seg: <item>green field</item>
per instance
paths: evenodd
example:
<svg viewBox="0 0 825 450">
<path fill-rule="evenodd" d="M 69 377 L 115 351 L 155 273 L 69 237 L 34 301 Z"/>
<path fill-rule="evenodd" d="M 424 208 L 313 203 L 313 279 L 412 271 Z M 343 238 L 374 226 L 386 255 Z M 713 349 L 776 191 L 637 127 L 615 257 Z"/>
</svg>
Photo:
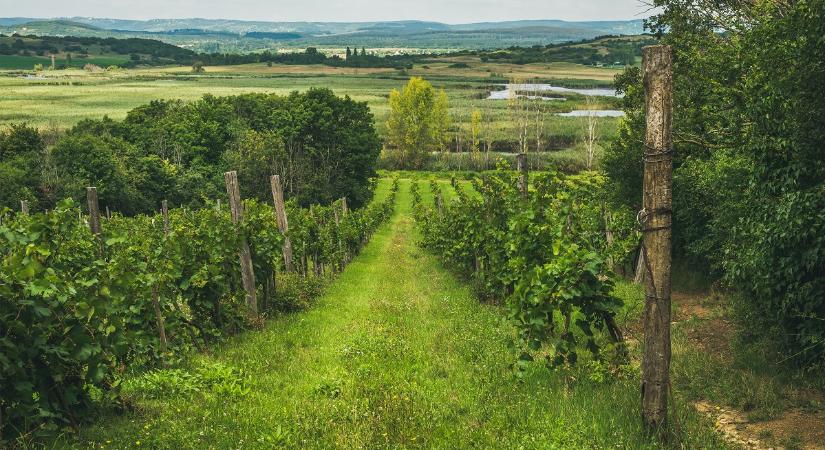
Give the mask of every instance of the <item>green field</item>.
<svg viewBox="0 0 825 450">
<path fill-rule="evenodd" d="M 0 66 L 8 69 L 23 70 L 31 70 L 37 64 L 41 64 L 45 67 L 51 66 L 51 58 L 46 56 L 30 56 L 8 55 L 0 55 Z M 87 64 L 93 64 L 104 68 L 109 66 L 123 63 L 127 61 L 128 57 L 108 56 L 97 56 L 85 58 L 75 56 L 70 63 L 64 56 L 55 58 L 55 64 L 58 66 L 64 65 L 77 68 L 81 68 Z"/>
<path fill-rule="evenodd" d="M 105 115 L 115 119 L 122 119 L 129 110 L 155 99 L 171 99 L 195 100 L 206 94 L 220 96 L 256 92 L 284 94 L 313 87 L 328 87 L 340 95 L 348 95 L 357 100 L 368 102 L 376 117 L 379 133 L 384 133 L 383 124 L 388 111 L 387 96 L 392 89 L 401 87 L 410 75 L 423 76 L 448 94 L 454 124 L 467 135 L 471 111 L 477 109 L 483 113 L 482 140 L 512 142 L 516 133 L 507 100 L 485 100 L 491 89 L 511 78 L 522 80 L 540 80 L 571 86 L 608 86 L 618 70 L 562 63 L 528 64 L 524 65 L 484 63 L 470 57 L 456 57 L 421 66 L 404 73 L 390 69 L 363 69 L 320 66 L 268 66 L 264 64 L 236 66 L 207 67 L 204 75 L 193 75 L 188 67 L 123 70 L 92 73 L 76 70 L 48 71 L 39 73 L 37 78 L 26 78 L 24 73 L 17 71 L 0 71 L 0 125 L 18 122 L 27 122 L 41 128 L 51 127 L 65 129 L 83 119 L 99 119 Z M 567 100 L 543 102 L 546 108 L 545 141 L 557 148 L 571 146 L 582 133 L 580 119 L 559 117 L 553 114 L 582 108 L 584 97 L 575 95 L 566 95 Z M 615 133 L 616 119 L 603 118 L 600 132 L 603 140 L 610 140 Z M 615 100 L 602 98 L 596 106 L 601 109 L 616 109 Z M 457 62 L 467 62 L 468 68 L 451 67 Z"/>
</svg>

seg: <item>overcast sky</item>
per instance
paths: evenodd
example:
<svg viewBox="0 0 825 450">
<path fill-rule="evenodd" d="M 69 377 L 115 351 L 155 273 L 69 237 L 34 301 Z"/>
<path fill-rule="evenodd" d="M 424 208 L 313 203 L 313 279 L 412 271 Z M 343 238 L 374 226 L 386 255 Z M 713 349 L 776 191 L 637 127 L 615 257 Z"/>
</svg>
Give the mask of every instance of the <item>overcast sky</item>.
<svg viewBox="0 0 825 450">
<path fill-rule="evenodd" d="M 391 0 L 13 0 L 0 0 L 0 17 L 67 17 L 76 16 L 130 19 L 173 18 L 211 18 L 270 21 L 366 21 L 389 20 L 426 20 L 455 23 L 533 19 L 592 20 L 618 20 L 643 18 L 640 14 L 645 9 L 639 0 Z"/>
</svg>

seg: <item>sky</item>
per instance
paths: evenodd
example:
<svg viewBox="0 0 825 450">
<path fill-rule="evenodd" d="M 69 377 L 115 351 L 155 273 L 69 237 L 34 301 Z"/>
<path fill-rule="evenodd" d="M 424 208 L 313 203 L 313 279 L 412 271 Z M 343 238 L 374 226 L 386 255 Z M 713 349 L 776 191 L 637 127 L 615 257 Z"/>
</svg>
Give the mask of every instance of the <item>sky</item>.
<svg viewBox="0 0 825 450">
<path fill-rule="evenodd" d="M 641 14 L 646 8 L 640 0 L 412 0 L 175 0 L 0 0 L 0 17 L 24 17 L 45 18 L 74 16 L 123 19 L 188 18 L 229 19 L 267 21 L 317 21 L 350 22 L 394 20 L 425 20 L 456 24 L 486 21 L 499 21 L 529 19 L 557 19 L 574 21 L 593 20 L 619 20 L 643 18 Z"/>
</svg>

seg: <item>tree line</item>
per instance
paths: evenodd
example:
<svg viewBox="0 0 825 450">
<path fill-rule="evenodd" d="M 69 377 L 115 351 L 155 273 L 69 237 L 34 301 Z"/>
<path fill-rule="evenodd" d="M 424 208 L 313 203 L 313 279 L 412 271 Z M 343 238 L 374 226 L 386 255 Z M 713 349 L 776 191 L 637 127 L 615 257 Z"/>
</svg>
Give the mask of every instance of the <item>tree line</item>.
<svg viewBox="0 0 825 450">
<path fill-rule="evenodd" d="M 231 97 L 205 96 L 198 101 L 158 100 L 134 109 L 121 122 L 106 118 L 81 121 L 62 136 L 45 135 L 24 124 L 13 125 L 0 134 L 0 205 L 16 209 L 25 200 L 32 210 L 50 209 L 67 196 L 82 201 L 85 186 L 98 186 L 101 205 L 127 215 L 154 211 L 164 198 L 175 206 L 200 207 L 223 193 L 223 173 L 230 168 L 237 169 L 246 197 L 264 200 L 269 196 L 266 180 L 271 173 L 282 174 L 286 195 L 304 206 L 315 203 L 327 204 L 344 195 L 353 207 L 364 205 L 371 197 L 370 178 L 374 177 L 380 142 L 374 126 L 374 118 L 366 103 L 335 96 L 329 89 L 312 89 L 306 92 L 287 95 L 249 94 Z"/>
</svg>

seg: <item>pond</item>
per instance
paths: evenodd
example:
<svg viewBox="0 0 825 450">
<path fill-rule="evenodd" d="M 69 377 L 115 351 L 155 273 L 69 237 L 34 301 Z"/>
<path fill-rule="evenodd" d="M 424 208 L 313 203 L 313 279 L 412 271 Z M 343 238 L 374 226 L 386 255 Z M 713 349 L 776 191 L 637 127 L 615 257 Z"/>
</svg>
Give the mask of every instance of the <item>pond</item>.
<svg viewBox="0 0 825 450">
<path fill-rule="evenodd" d="M 502 84 L 503 89 L 491 92 L 487 99 L 498 100 L 509 99 L 510 91 L 512 89 L 518 92 L 538 93 L 543 92 L 568 93 L 572 93 L 590 96 L 615 97 L 621 97 L 624 95 L 617 95 L 613 88 L 568 88 L 546 84 Z M 557 100 L 562 99 L 557 97 L 543 97 L 549 100 Z M 529 98 L 535 98 L 538 97 L 534 95 Z"/>
<path fill-rule="evenodd" d="M 575 110 L 570 112 L 564 113 L 560 113 L 556 114 L 557 116 L 570 117 L 585 117 L 591 115 L 597 117 L 620 117 L 624 116 L 624 112 L 617 110 Z"/>
</svg>

